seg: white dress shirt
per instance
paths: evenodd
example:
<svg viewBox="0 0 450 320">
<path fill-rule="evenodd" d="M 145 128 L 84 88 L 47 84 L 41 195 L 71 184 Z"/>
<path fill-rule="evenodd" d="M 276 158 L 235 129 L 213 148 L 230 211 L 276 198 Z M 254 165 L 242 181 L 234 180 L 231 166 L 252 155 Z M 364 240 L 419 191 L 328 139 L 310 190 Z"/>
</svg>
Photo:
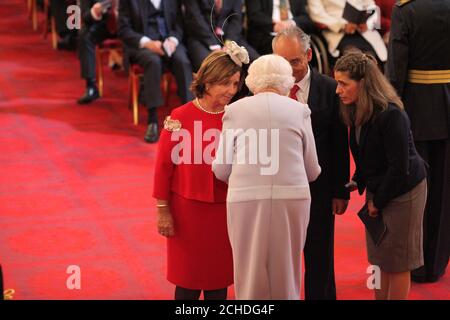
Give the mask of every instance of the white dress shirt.
<svg viewBox="0 0 450 320">
<path fill-rule="evenodd" d="M 146 43 L 153 40 L 146 36 L 143 36 L 140 40 L 140 48 L 143 48 Z M 159 10 L 161 6 L 161 1 L 163 0 L 150 0 L 150 1 L 157 10 Z M 172 40 L 176 45 L 177 47 L 179 43 L 179 41 L 176 37 L 172 36 L 168 38 L 168 39 Z"/>
<path fill-rule="evenodd" d="M 307 104 L 308 99 L 311 80 L 311 71 L 308 65 L 308 71 L 304 78 L 295 84 L 296 85 L 300 88 L 296 94 L 297 100 L 298 101 L 302 103 Z"/>
<path fill-rule="evenodd" d="M 273 0 L 273 9 L 272 20 L 275 21 L 281 21 L 280 14 L 280 0 Z M 290 9 L 290 5 L 289 1 L 287 1 L 288 11 L 288 20 L 292 20 L 293 19 L 293 15 Z"/>
<path fill-rule="evenodd" d="M 161 0 L 150 0 L 155 8 L 158 10 L 160 9 L 161 4 Z"/>
</svg>

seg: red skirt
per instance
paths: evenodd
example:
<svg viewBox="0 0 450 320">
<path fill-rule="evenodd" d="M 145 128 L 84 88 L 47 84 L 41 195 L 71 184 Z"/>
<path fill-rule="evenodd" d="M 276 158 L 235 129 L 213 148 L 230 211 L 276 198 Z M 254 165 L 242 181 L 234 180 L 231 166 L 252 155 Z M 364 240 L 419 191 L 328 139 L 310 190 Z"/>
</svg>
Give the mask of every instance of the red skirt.
<svg viewBox="0 0 450 320">
<path fill-rule="evenodd" d="M 233 284 L 233 267 L 232 252 L 227 231 L 226 203 L 209 203 L 187 199 L 172 192 L 170 205 L 174 223 L 175 235 L 167 239 L 167 279 L 172 283 L 183 288 L 209 290 L 221 289 Z"/>
</svg>

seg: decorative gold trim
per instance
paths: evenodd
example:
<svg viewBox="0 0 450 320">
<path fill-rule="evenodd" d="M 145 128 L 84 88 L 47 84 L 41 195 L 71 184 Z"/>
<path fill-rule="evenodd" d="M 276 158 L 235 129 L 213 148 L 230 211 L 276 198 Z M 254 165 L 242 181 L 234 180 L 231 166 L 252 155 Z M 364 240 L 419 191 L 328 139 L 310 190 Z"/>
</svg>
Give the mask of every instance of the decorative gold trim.
<svg viewBox="0 0 450 320">
<path fill-rule="evenodd" d="M 450 70 L 420 70 L 410 69 L 408 75 L 409 75 L 408 80 L 411 83 L 427 84 L 431 84 L 450 83 Z"/>
<path fill-rule="evenodd" d="M 409 72 L 410 74 L 421 75 L 450 75 L 450 69 L 448 70 L 422 70 L 410 69 Z"/>
<path fill-rule="evenodd" d="M 395 4 L 400 7 L 414 0 L 400 0 Z"/>
<path fill-rule="evenodd" d="M 13 289 L 6 289 L 3 293 L 4 300 L 13 300 L 13 297 L 15 293 L 15 290 Z"/>
</svg>

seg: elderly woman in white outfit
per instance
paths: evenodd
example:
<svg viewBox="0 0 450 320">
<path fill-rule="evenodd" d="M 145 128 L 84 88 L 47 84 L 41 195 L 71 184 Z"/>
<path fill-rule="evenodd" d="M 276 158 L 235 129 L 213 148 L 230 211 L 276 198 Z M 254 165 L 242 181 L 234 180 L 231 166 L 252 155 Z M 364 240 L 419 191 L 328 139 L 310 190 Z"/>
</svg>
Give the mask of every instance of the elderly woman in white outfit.
<svg viewBox="0 0 450 320">
<path fill-rule="evenodd" d="M 301 254 L 305 241 L 310 212 L 310 198 L 309 183 L 317 178 L 321 170 L 318 162 L 308 106 L 286 97 L 294 82 L 291 65 L 283 58 L 275 55 L 266 55 L 256 59 L 250 67 L 246 83 L 254 95 L 240 100 L 226 107 L 223 119 L 223 129 L 213 168 L 216 177 L 228 183 L 227 206 L 228 233 L 233 251 L 235 291 L 237 299 L 299 299 L 301 284 Z"/>
</svg>

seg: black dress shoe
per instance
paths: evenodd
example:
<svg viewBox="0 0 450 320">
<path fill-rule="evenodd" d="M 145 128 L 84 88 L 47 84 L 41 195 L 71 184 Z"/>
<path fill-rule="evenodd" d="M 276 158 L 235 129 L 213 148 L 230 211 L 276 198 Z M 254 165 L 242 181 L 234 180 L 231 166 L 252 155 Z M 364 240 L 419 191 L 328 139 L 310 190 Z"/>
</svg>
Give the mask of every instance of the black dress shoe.
<svg viewBox="0 0 450 320">
<path fill-rule="evenodd" d="M 150 123 L 148 126 L 144 139 L 145 141 L 149 143 L 153 143 L 157 142 L 159 138 L 159 134 L 158 125 L 157 123 Z"/>
<path fill-rule="evenodd" d="M 78 104 L 87 104 L 99 98 L 100 96 L 97 88 L 95 87 L 87 87 L 85 94 L 79 99 L 78 100 Z"/>
</svg>

